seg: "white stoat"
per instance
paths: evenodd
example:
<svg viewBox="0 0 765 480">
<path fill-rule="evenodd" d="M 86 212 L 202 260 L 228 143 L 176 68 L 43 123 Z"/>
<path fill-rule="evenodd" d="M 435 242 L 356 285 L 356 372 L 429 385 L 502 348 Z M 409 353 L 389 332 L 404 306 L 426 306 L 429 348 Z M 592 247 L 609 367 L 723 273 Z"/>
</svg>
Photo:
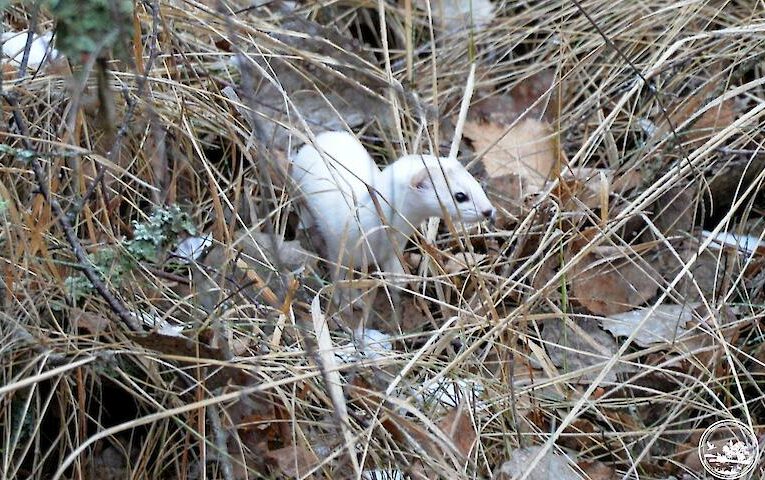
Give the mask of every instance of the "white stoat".
<svg viewBox="0 0 765 480">
<path fill-rule="evenodd" d="M 495 210 L 479 183 L 455 158 L 440 158 L 430 155 L 406 155 L 380 171 L 361 143 L 351 134 L 344 132 L 326 132 L 317 136 L 315 145 L 306 144 L 292 158 L 291 176 L 299 188 L 299 192 L 311 218 L 303 218 L 304 223 L 314 225 L 322 235 L 326 248 L 326 259 L 338 265 L 365 270 L 372 266 L 386 272 L 404 272 L 399 260 L 401 250 L 417 226 L 430 217 L 444 217 L 444 212 L 455 221 L 474 222 L 494 217 Z"/>
<path fill-rule="evenodd" d="M 31 69 L 37 69 L 47 60 L 55 60 L 58 56 L 58 51 L 51 46 L 53 36 L 53 32 L 48 32 L 42 35 L 37 35 L 33 34 L 29 54 L 27 61 L 27 67 Z M 21 65 L 28 36 L 28 32 L 21 32 L 9 31 L 3 33 L 0 36 L 2 43 L 2 53 L 11 60 L 8 61 L 13 65 L 17 67 Z"/>
</svg>

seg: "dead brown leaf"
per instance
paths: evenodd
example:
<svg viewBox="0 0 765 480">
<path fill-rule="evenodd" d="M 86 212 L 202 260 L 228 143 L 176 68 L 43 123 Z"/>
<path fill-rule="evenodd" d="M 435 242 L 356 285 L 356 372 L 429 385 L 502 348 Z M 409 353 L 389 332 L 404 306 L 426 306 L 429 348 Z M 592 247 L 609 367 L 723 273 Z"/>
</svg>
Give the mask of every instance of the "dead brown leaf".
<svg viewBox="0 0 765 480">
<path fill-rule="evenodd" d="M 682 271 L 685 262 L 690 261 L 694 256 L 698 255 L 689 272 L 680 281 L 676 287 L 678 294 L 686 301 L 692 303 L 702 302 L 706 299 L 716 298 L 733 280 L 740 272 L 739 262 L 733 261 L 721 261 L 714 249 L 705 249 L 699 253 L 699 242 L 695 239 L 688 239 L 675 248 L 680 256 L 680 261 L 669 254 L 659 258 L 661 261 L 657 267 L 665 279 L 673 279 Z"/>
<path fill-rule="evenodd" d="M 730 98 L 711 108 L 705 112 L 688 127 L 677 133 L 683 133 L 683 141 L 688 142 L 691 148 L 696 148 L 700 146 L 713 135 L 733 123 L 737 117 L 737 113 L 734 98 Z M 697 112 L 712 100 L 720 87 L 719 83 L 710 81 L 695 92 L 677 103 L 670 111 L 669 116 L 676 129 L 691 118 Z M 657 132 L 657 137 L 660 138 L 671 131 L 670 123 L 665 120 Z"/>
<path fill-rule="evenodd" d="M 407 332 L 421 331 L 424 325 L 428 325 L 432 322 L 432 318 L 426 310 L 426 305 L 422 302 L 417 301 L 415 297 L 404 301 L 401 305 L 401 322 L 400 327 L 402 331 Z M 391 325 L 387 325 L 386 328 L 390 329 Z"/>
<path fill-rule="evenodd" d="M 497 188 L 504 189 L 507 175 L 517 175 L 521 181 L 521 196 L 535 193 L 541 190 L 548 179 L 554 177 L 559 169 L 559 159 L 562 154 L 556 136 L 547 122 L 532 119 L 524 119 L 509 129 L 504 125 L 495 123 L 483 123 L 476 121 L 467 121 L 463 133 L 473 144 L 477 152 L 484 152 L 483 162 L 491 187 L 495 187 L 491 183 L 493 179 L 502 179 Z"/>
<path fill-rule="evenodd" d="M 261 441 L 272 442 L 281 442 L 292 437 L 288 422 L 279 421 L 278 410 L 269 404 L 255 407 L 251 404 L 240 404 L 235 407 L 235 413 L 238 413 L 242 419 L 237 423 L 237 427 L 240 433 L 250 433 L 252 438 L 257 438 L 259 443 Z M 228 414 L 232 413 L 232 409 L 226 408 Z M 267 398 L 260 398 L 259 400 L 270 400 Z M 240 415 L 244 412 L 250 413 L 242 416 Z"/>
<path fill-rule="evenodd" d="M 526 478 L 529 480 L 548 480 L 552 479 L 561 480 L 582 480 L 581 476 L 575 472 L 569 460 L 566 456 L 558 454 L 550 450 L 544 456 L 540 462 L 534 467 Z M 512 480 L 518 478 L 528 470 L 528 465 L 542 447 L 534 446 L 526 448 L 521 448 L 511 451 L 508 459 L 495 474 L 494 478 L 498 480 Z"/>
<path fill-rule="evenodd" d="M 663 304 L 647 308 L 642 308 L 612 315 L 606 318 L 599 319 L 603 328 L 616 337 L 630 337 L 642 321 L 642 326 L 634 338 L 634 343 L 644 348 L 659 343 L 672 343 L 689 332 L 685 325 L 693 320 L 695 305 L 685 305 Z"/>
<path fill-rule="evenodd" d="M 346 387 L 346 390 L 348 394 L 349 404 L 358 404 L 368 411 L 373 412 L 380 408 L 380 405 L 383 401 L 384 394 L 378 393 L 385 390 L 385 384 L 379 382 L 371 375 L 365 375 L 366 371 L 352 376 Z"/>
<path fill-rule="evenodd" d="M 652 213 L 651 218 L 655 226 L 664 236 L 668 237 L 676 235 L 686 234 L 692 230 L 693 226 L 693 222 L 696 205 L 694 201 L 694 192 L 687 188 L 672 188 L 662 195 L 657 200 L 651 207 Z"/>
<path fill-rule="evenodd" d="M 447 455 L 441 442 L 437 441 L 432 434 L 415 422 L 388 410 L 380 419 L 380 423 L 383 427 L 397 443 L 404 445 L 415 443 L 418 449 L 428 452 L 430 462 L 415 460 L 411 465 L 408 472 L 413 478 L 420 478 L 424 479 L 437 478 L 428 465 L 432 463 L 442 463 Z M 469 412 L 462 407 L 458 406 L 452 409 L 437 423 L 437 427 L 450 439 L 457 450 L 463 457 L 468 457 L 477 439 L 477 433 L 474 428 Z M 370 412 L 379 412 L 373 405 L 379 399 L 367 400 L 363 402 Z M 357 399 L 359 393 L 357 389 Z"/>
<path fill-rule="evenodd" d="M 735 100 L 732 98 L 724 101 L 719 105 L 708 110 L 697 120 L 687 134 L 688 139 L 693 147 L 696 148 L 720 131 L 732 124 L 738 116 L 735 107 Z"/>
<path fill-rule="evenodd" d="M 419 447 L 423 449 L 435 457 L 442 457 L 443 455 L 441 451 L 431 438 L 427 431 L 415 423 L 403 417 L 392 412 L 387 412 L 385 418 L 381 420 L 381 424 L 392 437 L 396 441 L 403 444 L 409 443 L 413 441 L 417 443 Z"/>
<path fill-rule="evenodd" d="M 614 468 L 609 466 L 604 463 L 599 461 L 593 462 L 579 462 L 578 465 L 585 473 L 589 480 L 611 480 L 616 478 L 616 472 Z"/>
<path fill-rule="evenodd" d="M 184 336 L 172 336 L 154 332 L 146 334 L 136 334 L 130 335 L 131 340 L 145 348 L 165 354 L 183 357 L 220 360 L 224 360 L 223 352 L 220 349 L 214 348 Z"/>
<path fill-rule="evenodd" d="M 488 186 L 499 206 L 512 217 L 522 216 L 524 208 L 521 199 L 542 189 L 547 180 L 556 176 L 564 157 L 556 135 L 548 122 L 555 118 L 554 112 L 557 107 L 557 89 L 551 88 L 555 79 L 554 72 L 547 70 L 535 74 L 519 82 L 505 95 L 498 95 L 493 92 L 476 102 L 471 109 L 469 119 L 464 128 L 464 135 L 479 155 L 483 154 L 482 159 L 488 179 Z M 506 219 L 500 218 L 500 225 Z"/>
<path fill-rule="evenodd" d="M 128 461 L 118 449 L 110 445 L 105 447 L 99 442 L 97 447 L 86 463 L 84 477 L 87 480 L 118 480 L 126 478 L 130 478 L 130 469 L 128 466 Z"/>
<path fill-rule="evenodd" d="M 693 148 L 697 147 L 717 131 L 721 130 L 735 121 L 737 114 L 735 107 L 735 100 L 731 98 L 722 102 L 717 106 L 711 108 L 701 115 L 691 126 L 679 133 L 685 133 L 684 141 L 690 141 Z M 669 110 L 669 117 L 672 121 L 671 125 L 665 120 L 659 123 L 660 126 L 656 133 L 657 139 L 671 132 L 673 126 L 677 128 L 690 119 L 702 108 L 708 103 L 713 100 L 721 85 L 717 82 L 709 81 L 698 89 L 692 94 L 675 103 Z"/>
<path fill-rule="evenodd" d="M 395 441 L 404 445 L 415 442 L 419 448 L 428 452 L 433 459 L 442 459 L 444 455 L 442 444 L 434 439 L 432 435 L 418 424 L 391 411 L 387 411 L 381 418 L 380 423 Z M 436 425 L 452 442 L 460 454 L 464 457 L 468 457 L 477 439 L 477 435 L 470 416 L 470 412 L 463 407 L 458 406 L 450 409 L 447 413 Z M 372 414 L 379 415 L 380 405 L 384 397 L 383 393 L 375 394 L 371 392 L 385 389 L 384 383 L 376 390 L 366 379 L 356 376 L 350 383 L 347 390 L 352 401 Z M 407 472 L 414 478 L 430 479 L 434 477 L 430 468 L 424 462 L 414 461 Z"/>
<path fill-rule="evenodd" d="M 633 245 L 629 247 L 619 247 L 601 246 L 592 248 L 581 260 L 569 270 L 571 281 L 571 297 L 591 312 L 600 315 L 610 315 L 631 310 L 645 303 L 657 293 L 661 277 L 646 258 L 651 253 L 649 245 Z M 571 242 L 565 258 L 571 258 L 587 244 L 587 239 L 597 232 L 591 229 L 582 233 L 581 238 Z"/>
<path fill-rule="evenodd" d="M 572 269 L 571 297 L 591 312 L 600 315 L 610 315 L 627 311 L 645 303 L 655 295 L 658 290 L 657 277 L 651 275 L 653 269 L 643 261 L 637 259 L 634 263 L 625 258 L 601 262 L 604 258 L 598 258 L 597 251 L 588 255 L 591 259 L 590 263 L 580 269 Z"/>
<path fill-rule="evenodd" d="M 499 216 L 497 226 L 501 229 L 509 229 L 509 225 L 524 215 L 524 203 L 522 200 L 522 179 L 517 174 L 506 174 L 487 179 L 487 185 L 492 194 L 496 206 L 507 212 L 509 218 L 507 219 L 502 215 Z"/>
<path fill-rule="evenodd" d="M 470 110 L 473 116 L 487 122 L 509 125 L 521 117 L 542 119 L 551 122 L 557 117 L 558 100 L 558 88 L 552 86 L 555 79 L 555 72 L 551 70 L 543 70 L 519 81 L 506 95 L 498 95 L 493 92 L 477 101 Z M 480 97 L 480 93 L 475 96 Z"/>
<path fill-rule="evenodd" d="M 109 319 L 102 315 L 92 312 L 85 311 L 78 308 L 73 308 L 71 311 L 71 315 L 72 321 L 78 328 L 83 329 L 93 334 L 98 334 L 109 328 L 110 323 Z"/>
<path fill-rule="evenodd" d="M 450 438 L 459 451 L 464 457 L 468 457 L 473 446 L 477 438 L 477 434 L 474 428 L 468 411 L 463 406 L 459 406 L 450 410 L 447 414 L 438 424 L 439 428 Z"/>
<path fill-rule="evenodd" d="M 582 205 L 588 208 L 593 209 L 604 207 L 603 198 L 608 199 L 611 194 L 622 194 L 626 191 L 636 188 L 642 184 L 642 177 L 639 171 L 631 170 L 617 175 L 612 169 L 601 169 L 585 167 L 579 167 L 571 169 L 564 169 L 561 173 L 562 178 L 556 194 L 561 200 L 564 210 L 575 210 Z M 570 205 L 565 205 L 569 200 L 575 197 L 578 203 Z"/>
<path fill-rule="evenodd" d="M 708 82 L 698 90 L 695 94 L 687 96 L 670 107 L 668 115 L 672 122 L 671 124 L 664 118 L 658 125 L 659 127 L 655 133 L 656 138 L 660 138 L 672 131 L 672 126 L 677 127 L 689 119 L 703 104 L 706 98 L 712 94 L 717 87 L 717 83 Z"/>
<path fill-rule="evenodd" d="M 548 256 L 540 263 L 532 279 L 532 285 L 535 290 L 541 290 L 555 275 L 560 264 L 560 259 L 555 256 Z M 559 281 L 557 287 L 561 286 Z M 548 292 L 542 292 L 547 295 Z M 554 292 L 552 295 L 556 295 Z"/>
<path fill-rule="evenodd" d="M 542 338 L 546 343 L 546 349 L 551 360 L 558 368 L 565 368 L 565 373 L 582 370 L 597 364 L 605 364 L 618 350 L 619 345 L 613 337 L 600 328 L 596 320 L 588 318 L 578 318 L 575 323 L 567 324 L 561 320 L 546 321 L 542 330 Z M 634 371 L 634 368 L 619 361 L 605 377 L 606 381 L 617 381 L 617 374 Z M 583 379 L 593 379 L 600 373 L 596 371 L 583 375 Z"/>
<path fill-rule="evenodd" d="M 227 360 L 226 354 L 222 349 L 213 347 L 205 343 L 180 334 L 176 335 L 166 335 L 156 332 L 145 334 L 132 334 L 128 336 L 133 342 L 146 348 L 163 354 L 186 359 L 191 363 L 203 363 L 207 360 L 213 360 L 220 361 Z M 247 371 L 234 366 L 225 366 L 217 369 L 212 376 L 204 378 L 206 387 L 212 389 L 230 384 L 237 385 L 246 385 L 251 379 Z M 204 331 L 198 335 L 199 340 L 211 337 L 210 332 Z"/>
<path fill-rule="evenodd" d="M 230 436 L 228 442 L 228 452 L 236 461 L 232 462 L 235 470 L 235 479 L 249 478 L 247 470 L 262 471 L 266 466 L 266 462 L 271 458 L 267 456 L 269 445 L 283 445 L 288 442 L 292 442 L 293 436 L 291 428 L 292 423 L 288 421 L 290 415 L 276 396 L 266 392 L 256 392 L 256 393 L 241 397 L 234 402 L 220 406 L 225 414 L 221 415 L 221 421 L 224 432 L 237 432 Z M 240 387 L 236 385 L 226 387 L 223 391 L 231 391 Z M 240 384 L 253 384 L 251 378 L 249 382 L 240 380 Z"/>
<path fill-rule="evenodd" d="M 574 419 L 564 431 L 559 444 L 577 451 L 584 451 L 597 446 L 602 437 L 602 433 L 599 428 L 594 425 L 591 421 L 585 418 Z"/>
<path fill-rule="evenodd" d="M 735 199 L 739 198 L 741 186 L 752 184 L 765 168 L 765 157 L 758 155 L 754 156 L 745 155 L 740 158 L 729 162 L 717 162 L 712 177 L 708 180 L 709 191 L 705 190 L 702 198 L 707 212 L 718 213 L 728 211 Z"/>
<path fill-rule="evenodd" d="M 316 455 L 310 449 L 300 446 L 293 445 L 278 449 L 266 452 L 267 458 L 275 461 L 278 467 L 285 476 L 292 477 L 301 477 L 307 474 L 319 461 Z"/>
<path fill-rule="evenodd" d="M 687 452 L 683 461 L 683 463 L 688 470 L 692 472 L 701 472 L 705 470 L 701 462 L 698 449 L 698 445 L 690 447 L 681 445 L 680 447 L 686 447 L 682 450 Z"/>
</svg>

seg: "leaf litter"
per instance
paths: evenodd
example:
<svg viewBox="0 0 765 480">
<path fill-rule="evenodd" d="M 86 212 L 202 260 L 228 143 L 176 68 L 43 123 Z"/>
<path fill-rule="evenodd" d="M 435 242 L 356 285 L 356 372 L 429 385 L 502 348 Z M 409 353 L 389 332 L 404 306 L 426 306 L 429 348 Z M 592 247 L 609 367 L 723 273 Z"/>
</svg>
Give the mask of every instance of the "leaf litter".
<svg viewBox="0 0 765 480">
<path fill-rule="evenodd" d="M 18 41 L 29 30 L 48 33 L 60 19 L 44 7 L 34 15 L 20 2 L 6 10 L 4 46 L 3 87 L 7 99 L 0 206 L 1 296 L 4 370 L 3 423 L 15 429 L 4 437 L 5 476 L 55 477 L 45 461 L 88 471 L 91 466 L 138 478 L 251 478 L 255 476 L 356 476 L 582 478 L 610 478 L 638 471 L 664 480 L 700 470 L 688 453 L 712 419 L 745 410 L 761 425 L 756 379 L 762 370 L 761 325 L 763 297 L 760 86 L 756 72 L 758 39 L 745 3 L 727 6 L 650 4 L 653 15 L 635 17 L 634 7 L 580 2 L 645 78 L 639 79 L 578 9 L 544 1 L 526 5 L 453 1 L 368 5 L 233 2 L 224 14 L 216 3 L 160 1 L 136 4 L 129 21 L 129 58 L 91 51 L 64 59 L 69 65 L 37 63 L 44 35 L 35 38 L 28 72 L 19 72 Z M 407 152 L 439 150 L 463 95 L 469 62 L 477 62 L 477 88 L 463 130 L 460 159 L 473 164 L 503 215 L 492 229 L 433 224 L 407 246 L 408 283 L 397 299 L 377 293 L 378 303 L 359 312 L 331 304 L 326 270 L 297 227 L 290 186 L 281 176 L 295 147 L 308 138 L 306 130 L 354 130 L 381 164 Z M 104 285 L 124 303 L 142 331 L 122 332 L 113 307 L 84 283 L 78 296 L 70 295 L 82 268 L 70 252 L 71 240 L 29 171 L 30 147 L 46 167 L 46 185 L 70 214 L 76 239 L 95 262 Z M 178 203 L 194 228 L 172 240 L 135 227 L 151 208 Z M 54 454 L 55 463 L 44 457 L 80 446 L 93 458 L 86 462 Z M 96 439 L 102 425 L 128 431 Z M 363 288 L 380 288 L 385 279 L 363 278 Z M 136 257 L 128 270 L 118 260 L 121 251 Z M 602 367 L 619 353 L 623 356 L 606 375 Z M 545 448 L 551 435 L 562 450 Z M 139 88 L 146 68 L 148 89 Z"/>
</svg>

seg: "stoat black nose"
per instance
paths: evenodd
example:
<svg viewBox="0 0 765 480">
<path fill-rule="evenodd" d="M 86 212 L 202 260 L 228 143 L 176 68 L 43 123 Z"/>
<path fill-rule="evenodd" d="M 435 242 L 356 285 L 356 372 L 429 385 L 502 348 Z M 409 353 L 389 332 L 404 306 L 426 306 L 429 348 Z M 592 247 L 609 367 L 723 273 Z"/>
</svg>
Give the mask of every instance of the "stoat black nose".
<svg viewBox="0 0 765 480">
<path fill-rule="evenodd" d="M 492 221 L 492 223 L 495 219 L 495 209 L 491 208 L 493 209 L 488 209 L 483 211 L 482 213 L 484 217 Z"/>
</svg>

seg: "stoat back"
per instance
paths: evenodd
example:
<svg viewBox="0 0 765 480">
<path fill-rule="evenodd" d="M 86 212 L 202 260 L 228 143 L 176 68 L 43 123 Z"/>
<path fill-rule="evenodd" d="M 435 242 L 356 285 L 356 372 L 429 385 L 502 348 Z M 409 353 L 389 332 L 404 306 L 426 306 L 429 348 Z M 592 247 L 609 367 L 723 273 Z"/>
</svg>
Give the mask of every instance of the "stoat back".
<svg viewBox="0 0 765 480">
<path fill-rule="evenodd" d="M 325 132 L 316 136 L 316 144 L 305 144 L 292 159 L 292 170 L 291 175 L 301 189 L 302 195 L 323 198 L 335 206 L 339 202 L 345 203 L 345 195 L 353 195 L 360 198 L 368 193 L 367 185 L 374 186 L 380 173 L 378 168 L 362 144 L 352 135 L 346 132 Z"/>
<path fill-rule="evenodd" d="M 358 254 L 359 240 L 363 233 L 359 225 L 359 216 L 365 217 L 360 222 L 372 223 L 370 212 L 364 211 L 369 209 L 369 187 L 374 188 L 378 182 L 381 172 L 364 147 L 353 135 L 345 132 L 326 132 L 317 136 L 315 144 L 306 144 L 292 157 L 291 176 L 298 186 L 301 200 L 311 216 L 303 215 L 301 219 L 305 226 L 317 226 L 327 248 L 326 256 L 329 260 L 336 261 L 341 256 L 341 250 L 351 250 L 345 254 L 353 256 Z"/>
</svg>

